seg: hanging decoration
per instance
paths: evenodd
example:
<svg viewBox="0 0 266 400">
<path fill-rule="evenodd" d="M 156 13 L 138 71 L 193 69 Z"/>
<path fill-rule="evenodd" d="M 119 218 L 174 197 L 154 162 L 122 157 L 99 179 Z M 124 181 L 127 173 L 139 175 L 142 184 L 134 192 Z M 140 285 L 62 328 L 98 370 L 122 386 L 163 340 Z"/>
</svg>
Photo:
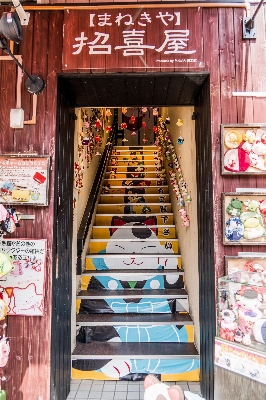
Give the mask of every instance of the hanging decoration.
<svg viewBox="0 0 266 400">
<path fill-rule="evenodd" d="M 184 179 L 182 172 L 180 163 L 177 156 L 175 152 L 174 146 L 172 143 L 170 134 L 161 116 L 158 119 L 159 124 L 158 129 L 158 142 L 162 149 L 163 149 L 164 155 L 167 161 L 171 161 L 168 164 L 168 168 L 172 168 L 168 170 L 170 177 L 170 182 L 173 188 L 173 192 L 175 193 L 177 204 L 180 207 L 179 214 L 182 220 L 182 225 L 188 228 L 190 221 L 189 223 L 189 218 L 185 209 L 185 197 L 187 202 L 191 202 L 192 200 L 191 196 L 188 194 L 187 185 Z"/>
<path fill-rule="evenodd" d="M 124 121 L 122 124 L 121 122 L 120 129 L 127 129 L 127 125 Z"/>
<path fill-rule="evenodd" d="M 183 120 L 182 119 L 178 119 L 176 123 L 177 126 L 183 126 Z"/>
<path fill-rule="evenodd" d="M 179 136 L 177 140 L 177 144 L 180 145 L 182 145 L 184 142 L 184 138 L 181 136 Z"/>
<path fill-rule="evenodd" d="M 125 115 L 127 112 L 127 108 L 126 107 L 122 107 L 122 113 Z"/>
<path fill-rule="evenodd" d="M 143 143 L 145 143 L 149 140 L 146 138 L 146 131 L 147 125 L 146 121 L 143 121 L 142 124 L 142 126 L 144 130 L 143 139 L 142 138 Z"/>
</svg>

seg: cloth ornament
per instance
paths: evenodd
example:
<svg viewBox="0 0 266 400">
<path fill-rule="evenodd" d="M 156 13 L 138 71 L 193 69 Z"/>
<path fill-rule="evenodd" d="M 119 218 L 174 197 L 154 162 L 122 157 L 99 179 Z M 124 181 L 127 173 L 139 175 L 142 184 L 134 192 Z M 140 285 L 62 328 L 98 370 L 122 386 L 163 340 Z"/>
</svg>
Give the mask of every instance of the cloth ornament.
<svg viewBox="0 0 266 400">
<path fill-rule="evenodd" d="M 9 338 L 8 338 L 4 336 L 2 337 L 0 337 L 0 366 L 1 368 L 5 367 L 8 361 L 9 355 L 10 353 Z"/>
</svg>

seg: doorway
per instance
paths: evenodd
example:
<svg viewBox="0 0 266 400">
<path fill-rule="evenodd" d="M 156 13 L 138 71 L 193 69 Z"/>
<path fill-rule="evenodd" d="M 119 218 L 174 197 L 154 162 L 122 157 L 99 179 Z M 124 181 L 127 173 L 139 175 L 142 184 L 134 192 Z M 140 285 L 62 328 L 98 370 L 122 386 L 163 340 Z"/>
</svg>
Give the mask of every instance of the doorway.
<svg viewBox="0 0 266 400">
<path fill-rule="evenodd" d="M 191 117 L 195 119 L 196 155 L 198 242 L 199 297 L 201 383 L 202 394 L 208 400 L 213 399 L 214 376 L 213 355 L 213 339 L 215 335 L 215 280 L 213 256 L 213 226 L 209 217 L 212 213 L 213 204 L 212 197 L 212 173 L 210 107 L 210 89 L 208 73 L 177 73 L 155 74 L 137 74 L 84 74 L 60 75 L 58 81 L 59 85 L 58 126 L 66 119 L 66 114 L 59 111 L 66 108 L 66 103 L 69 110 L 69 115 L 73 117 L 72 107 L 92 106 L 97 107 L 120 107 L 124 106 L 137 107 L 140 103 L 150 107 L 187 106 L 194 106 L 194 112 Z M 59 395 L 55 397 L 54 393 L 64 386 L 63 381 L 67 385 L 69 364 L 67 360 L 69 356 L 69 345 L 62 348 L 53 345 L 52 352 L 54 358 L 60 360 L 60 369 L 66 372 L 60 376 L 54 374 L 55 380 L 51 389 L 51 398 L 64 398 Z M 58 257 L 54 265 L 59 277 L 65 269 L 65 260 Z M 59 231 L 64 235 L 67 225 L 59 223 L 63 215 L 56 211 L 56 218 Z M 64 163 L 58 164 L 58 187 L 60 174 L 64 175 L 65 168 Z M 71 315 L 71 306 L 68 302 L 63 318 Z M 70 146 L 65 156 L 70 164 L 72 159 Z M 53 318 L 52 327 L 52 332 L 57 329 L 56 318 Z M 59 130 L 59 141 L 64 132 Z M 52 374 L 57 367 L 54 363 Z M 66 341 L 70 343 L 71 337 L 68 337 Z M 68 201 L 72 203 L 72 194 Z M 66 253 L 72 250 L 66 247 Z M 69 217 L 69 223 L 71 223 L 73 218 Z M 69 275 L 66 280 L 72 279 Z M 58 282 L 58 291 L 60 287 Z"/>
</svg>

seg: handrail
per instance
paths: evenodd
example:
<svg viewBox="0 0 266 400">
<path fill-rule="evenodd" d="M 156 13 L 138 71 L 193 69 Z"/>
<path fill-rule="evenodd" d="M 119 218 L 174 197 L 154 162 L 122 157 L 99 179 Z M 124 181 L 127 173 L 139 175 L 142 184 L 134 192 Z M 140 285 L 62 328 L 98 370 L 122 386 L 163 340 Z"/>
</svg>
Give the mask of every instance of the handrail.
<svg viewBox="0 0 266 400">
<path fill-rule="evenodd" d="M 77 239 L 77 275 L 81 275 L 82 263 L 82 255 L 85 243 L 89 230 L 92 220 L 94 209 L 98 198 L 103 177 L 105 173 L 105 169 L 111 153 L 113 145 L 113 141 L 115 134 L 115 129 L 116 125 L 114 122 L 112 132 L 108 139 L 107 138 L 107 143 L 101 157 L 98 167 L 88 199 L 80 226 L 78 230 Z"/>
</svg>

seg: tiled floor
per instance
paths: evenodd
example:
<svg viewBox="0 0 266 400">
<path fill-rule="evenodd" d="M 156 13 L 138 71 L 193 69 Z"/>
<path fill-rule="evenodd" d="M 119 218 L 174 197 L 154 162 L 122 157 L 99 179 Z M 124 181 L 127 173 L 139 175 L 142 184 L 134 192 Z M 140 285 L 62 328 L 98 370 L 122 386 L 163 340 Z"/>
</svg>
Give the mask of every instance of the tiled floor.
<svg viewBox="0 0 266 400">
<path fill-rule="evenodd" d="M 143 381 L 134 382 L 116 381 L 103 381 L 81 380 L 71 380 L 71 389 L 67 399 L 68 400 L 78 399 L 83 400 L 100 400 L 98 399 L 107 400 L 143 400 L 143 391 L 144 393 L 143 385 Z M 199 382 L 177 382 L 176 384 L 180 385 L 184 390 L 199 394 L 200 396 L 200 386 Z M 170 383 L 164 382 L 170 386 L 174 384 L 173 382 Z"/>
</svg>

